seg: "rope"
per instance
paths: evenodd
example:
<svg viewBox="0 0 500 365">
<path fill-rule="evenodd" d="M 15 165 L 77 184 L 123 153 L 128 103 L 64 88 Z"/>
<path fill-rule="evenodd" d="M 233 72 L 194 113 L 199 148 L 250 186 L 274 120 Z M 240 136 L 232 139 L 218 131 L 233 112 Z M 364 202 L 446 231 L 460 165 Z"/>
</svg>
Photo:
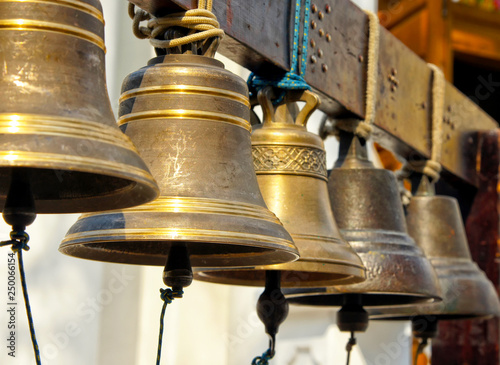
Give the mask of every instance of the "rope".
<svg viewBox="0 0 500 365">
<path fill-rule="evenodd" d="M 414 360 L 414 365 L 417 365 L 419 356 L 423 353 L 423 351 L 427 345 L 428 344 L 428 340 L 427 338 L 423 338 L 419 344 L 417 348 L 417 349 Z"/>
<path fill-rule="evenodd" d="M 432 93 L 432 136 L 431 155 L 430 159 L 423 161 L 411 161 L 406 168 L 408 168 L 412 171 L 419 172 L 428 176 L 435 182 L 440 179 L 441 166 L 440 162 L 441 158 L 443 138 L 442 139 L 443 129 L 443 122 L 445 90 L 445 78 L 443 73 L 440 68 L 433 64 L 428 64 L 432 71 L 433 76 Z"/>
<path fill-rule="evenodd" d="M 29 239 L 29 235 L 24 230 L 16 231 L 14 230 L 10 232 L 10 240 L 6 241 L 0 242 L 0 247 L 10 245 L 13 252 L 17 253 L 20 276 L 24 300 L 30 331 L 33 348 L 37 365 L 41 365 L 41 361 L 39 348 L 36 337 L 29 298 L 24 267 L 22 252 L 24 250 L 28 251 L 30 249 L 28 245 Z"/>
<path fill-rule="evenodd" d="M 159 338 L 158 343 L 157 356 L 156 365 L 160 365 L 163 338 L 164 322 L 164 318 L 167 306 L 167 305 L 172 303 L 175 298 L 181 298 L 183 294 L 183 290 L 178 290 L 174 291 L 168 288 L 166 289 L 160 289 L 160 298 L 164 301 L 160 317 Z"/>
<path fill-rule="evenodd" d="M 355 134 L 361 138 L 367 140 L 373 132 L 373 124 L 376 114 L 376 108 L 377 86 L 379 50 L 380 29 L 378 16 L 371 11 L 365 10 L 369 21 L 368 26 L 369 30 L 368 39 L 367 64 L 367 79 L 365 97 L 365 106 L 366 108 L 364 120 L 350 118 L 346 119 L 340 119 L 335 121 L 335 127 L 337 130 L 334 134 L 338 134 L 338 130 L 341 130 Z"/>
<path fill-rule="evenodd" d="M 221 29 L 216 17 L 212 12 L 212 0 L 199 0 L 198 8 L 182 12 L 169 14 L 160 18 L 155 17 L 141 9 L 135 10 L 135 4 L 129 3 L 128 11 L 129 15 L 133 21 L 133 32 L 135 36 L 141 39 L 150 39 L 151 46 L 158 48 L 168 49 L 207 40 L 213 38 L 221 39 L 224 35 L 224 31 Z M 169 30 L 174 27 L 186 28 L 188 34 L 172 39 L 167 39 L 169 36 Z M 141 25 L 142 21 L 147 21 L 147 27 Z"/>
<path fill-rule="evenodd" d="M 304 78 L 307 66 L 307 59 L 310 11 L 310 0 L 305 0 L 304 8 L 304 17 L 302 39 L 302 46 L 299 53 L 302 0 L 296 0 L 295 9 L 294 28 L 292 54 L 292 58 L 290 71 L 286 72 L 282 77 L 278 77 L 274 79 L 266 77 L 262 77 L 255 74 L 251 73 L 247 81 L 249 89 L 250 97 L 256 96 L 259 90 L 265 87 L 270 86 L 284 90 L 276 100 L 273 100 L 273 104 L 279 104 L 283 99 L 285 94 L 285 90 L 310 90 L 311 88 L 307 83 Z M 301 61 L 299 66 L 299 57 Z"/>
<path fill-rule="evenodd" d="M 252 361 L 251 365 L 268 365 L 270 360 L 274 357 L 271 353 L 271 349 L 269 349 L 260 356 L 255 357 Z"/>
<path fill-rule="evenodd" d="M 428 64 L 431 69 L 433 74 L 432 82 L 432 137 L 431 154 L 430 159 L 419 161 L 410 161 L 404 165 L 398 174 L 398 178 L 403 179 L 409 177 L 412 172 L 416 172 L 421 173 L 431 178 L 433 182 L 439 180 L 442 167 L 440 162 L 442 153 L 443 136 L 443 121 L 445 94 L 445 80 L 443 72 L 436 65 Z"/>
<path fill-rule="evenodd" d="M 357 341 L 354 335 L 354 331 L 351 331 L 351 337 L 350 337 L 346 346 L 347 356 L 347 363 L 345 364 L 349 365 L 350 363 L 350 358 L 351 352 L 354 346 L 356 345 Z"/>
</svg>

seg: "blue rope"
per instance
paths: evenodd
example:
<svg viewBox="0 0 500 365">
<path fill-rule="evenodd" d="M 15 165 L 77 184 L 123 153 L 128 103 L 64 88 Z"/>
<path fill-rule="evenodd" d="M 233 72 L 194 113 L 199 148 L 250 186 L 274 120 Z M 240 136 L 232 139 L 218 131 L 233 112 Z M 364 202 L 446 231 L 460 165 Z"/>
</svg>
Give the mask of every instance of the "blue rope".
<svg viewBox="0 0 500 365">
<path fill-rule="evenodd" d="M 307 63 L 308 36 L 309 32 L 310 6 L 310 0 L 305 0 L 305 4 L 302 47 L 299 55 L 299 44 L 300 26 L 302 0 L 296 0 L 293 42 L 291 69 L 282 76 L 273 79 L 259 76 L 253 73 L 251 73 L 247 81 L 250 93 L 250 97 L 256 96 L 259 90 L 265 87 L 270 86 L 284 90 L 277 99 L 272 102 L 276 105 L 281 102 L 285 94 L 285 90 L 309 90 L 311 88 L 304 79 Z M 299 56 L 302 56 L 299 70 Z"/>
<path fill-rule="evenodd" d="M 20 276 L 25 304 L 26 311 L 28 319 L 30 331 L 36 362 L 37 365 L 41 365 L 41 361 L 39 348 L 36 337 L 29 298 L 24 267 L 22 252 L 24 250 L 28 251 L 30 249 L 28 245 L 29 239 L 29 235 L 24 231 L 11 231 L 10 236 L 11 240 L 0 242 L 0 247 L 10 245 L 13 252 L 17 253 Z"/>
<path fill-rule="evenodd" d="M 251 365 L 268 365 L 270 360 L 275 356 L 271 355 L 271 349 L 269 349 L 260 356 L 255 357 L 252 362 Z"/>
<path fill-rule="evenodd" d="M 162 345 L 163 338 L 164 322 L 164 318 L 166 309 L 168 304 L 171 304 L 174 299 L 182 297 L 184 291 L 180 290 L 175 291 L 168 289 L 160 289 L 160 297 L 164 302 L 161 313 L 160 320 L 159 336 L 158 345 L 156 365 L 160 365 Z"/>
</svg>

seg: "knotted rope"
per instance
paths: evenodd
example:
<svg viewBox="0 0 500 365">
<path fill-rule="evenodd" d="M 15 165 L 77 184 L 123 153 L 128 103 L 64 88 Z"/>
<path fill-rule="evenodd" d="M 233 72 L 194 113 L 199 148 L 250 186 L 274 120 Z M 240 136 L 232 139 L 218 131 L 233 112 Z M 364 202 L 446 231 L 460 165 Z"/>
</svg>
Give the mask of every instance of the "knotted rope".
<svg viewBox="0 0 500 365">
<path fill-rule="evenodd" d="M 274 99 L 272 104 L 278 104 L 282 101 L 287 90 L 309 90 L 311 88 L 304 79 L 307 65 L 308 37 L 309 33 L 310 5 L 310 0 L 305 0 L 304 9 L 304 13 L 302 41 L 302 45 L 299 51 L 301 20 L 301 16 L 302 0 L 296 0 L 292 54 L 292 59 L 290 71 L 286 72 L 283 76 L 273 79 L 268 77 L 264 77 L 251 73 L 247 82 L 249 89 L 250 97 L 256 96 L 260 90 L 268 86 L 284 90 L 275 101 Z M 299 58 L 301 59 L 299 68 Z"/>
<path fill-rule="evenodd" d="M 353 347 L 357 344 L 357 340 L 356 339 L 353 331 L 351 331 L 351 335 L 346 346 L 347 356 L 347 363 L 345 364 L 349 365 L 350 363 L 350 357 Z"/>
<path fill-rule="evenodd" d="M 134 4 L 129 3 L 128 11 L 129 15 L 133 21 L 133 32 L 135 36 L 141 39 L 149 39 L 152 46 L 156 48 L 164 49 L 168 49 L 198 42 L 203 42 L 214 37 L 219 40 L 224 36 L 224 31 L 221 29 L 216 17 L 212 12 L 212 0 L 199 0 L 197 9 L 169 14 L 163 17 L 157 18 L 141 9 L 136 10 Z M 178 37 L 173 35 L 168 31 L 175 27 L 184 28 L 188 34 Z M 142 21 L 147 21 L 147 26 L 140 25 Z"/>
<path fill-rule="evenodd" d="M 28 245 L 30 237 L 23 229 L 18 231 L 14 230 L 10 232 L 10 240 L 6 241 L 0 242 L 0 247 L 11 245 L 11 248 L 14 253 L 17 253 L 18 263 L 23 294 L 25 305 L 30 331 L 33 348 L 37 365 L 41 365 L 41 361 L 39 348 L 36 337 L 29 298 L 24 267 L 22 252 L 24 250 L 28 251 L 30 249 Z"/>
<path fill-rule="evenodd" d="M 368 25 L 369 30 L 368 39 L 367 64 L 367 79 L 365 95 L 365 104 L 366 110 L 364 119 L 358 119 L 348 118 L 335 120 L 335 127 L 332 133 L 338 135 L 338 131 L 341 130 L 352 133 L 366 140 L 369 138 L 373 130 L 373 125 L 376 113 L 377 82 L 378 70 L 379 49 L 380 29 L 378 16 L 371 11 L 365 10 L 369 20 Z"/>
<path fill-rule="evenodd" d="M 428 64 L 432 71 L 433 76 L 432 79 L 432 134 L 431 155 L 430 159 L 423 161 L 411 161 L 403 167 L 408 170 L 421 173 L 431 178 L 434 183 L 440 178 L 441 166 L 441 160 L 443 137 L 443 121 L 445 94 L 445 78 L 443 73 L 440 68 L 433 64 Z"/>
<path fill-rule="evenodd" d="M 444 75 L 440 68 L 433 64 L 428 64 L 432 71 L 432 117 L 431 156 L 429 160 L 415 161 L 407 161 L 397 173 L 397 177 L 400 183 L 400 191 L 402 195 L 403 203 L 405 205 L 409 204 L 409 198 L 411 198 L 411 193 L 404 188 L 404 179 L 408 178 L 413 172 L 421 173 L 429 177 L 434 183 L 439 180 L 442 167 L 440 161 L 441 161 L 443 138 L 443 122 L 445 95 L 445 88 L 446 84 Z"/>
<path fill-rule="evenodd" d="M 168 288 L 166 289 L 160 289 L 160 298 L 164 301 L 160 317 L 159 338 L 158 342 L 157 357 L 156 365 L 160 365 L 162 345 L 163 338 L 164 322 L 164 318 L 167 306 L 167 305 L 172 303 L 175 298 L 181 298 L 183 294 L 183 290 L 178 290 L 174 291 Z"/>
<path fill-rule="evenodd" d="M 271 349 L 269 349 L 260 356 L 255 357 L 252 362 L 251 365 L 268 365 L 270 360 L 274 357 L 274 354 L 271 354 Z"/>
</svg>

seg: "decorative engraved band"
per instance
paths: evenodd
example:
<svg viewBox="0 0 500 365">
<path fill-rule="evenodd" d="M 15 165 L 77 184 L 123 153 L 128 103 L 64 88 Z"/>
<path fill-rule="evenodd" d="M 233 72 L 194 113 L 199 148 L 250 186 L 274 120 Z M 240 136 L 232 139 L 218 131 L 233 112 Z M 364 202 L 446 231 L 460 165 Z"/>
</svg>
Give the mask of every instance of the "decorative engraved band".
<svg viewBox="0 0 500 365">
<path fill-rule="evenodd" d="M 104 40 L 99 36 L 94 33 L 81 28 L 65 24 L 37 20 L 17 19 L 7 19 L 5 20 L 0 20 L 0 30 L 11 30 L 34 31 L 45 31 L 64 34 L 65 35 L 71 36 L 85 40 L 96 45 L 104 51 L 105 51 L 105 47 Z"/>
<path fill-rule="evenodd" d="M 326 157 L 325 151 L 317 148 L 293 146 L 286 146 L 252 145 L 252 152 L 255 170 L 257 174 L 292 174 L 312 176 L 327 180 Z"/>
</svg>

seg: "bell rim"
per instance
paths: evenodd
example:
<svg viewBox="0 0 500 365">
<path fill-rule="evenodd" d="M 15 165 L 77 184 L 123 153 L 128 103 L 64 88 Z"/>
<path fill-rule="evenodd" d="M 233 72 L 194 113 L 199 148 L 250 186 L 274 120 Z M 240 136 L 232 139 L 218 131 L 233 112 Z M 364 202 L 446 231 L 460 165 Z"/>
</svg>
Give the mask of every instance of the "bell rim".
<svg viewBox="0 0 500 365">
<path fill-rule="evenodd" d="M 298 257 L 298 253 L 293 247 L 285 247 L 277 245 L 272 247 L 267 246 L 265 247 L 258 246 L 259 242 L 251 241 L 244 243 L 234 243 L 234 241 L 216 241 L 218 240 L 207 241 L 206 237 L 199 237 L 198 241 L 192 239 L 178 240 L 156 240 L 155 243 L 162 243 L 166 249 L 177 243 L 209 245 L 216 245 L 222 247 L 231 246 L 241 248 L 259 248 L 263 254 L 258 257 L 254 254 L 240 257 L 238 262 L 230 256 L 222 258 L 215 254 L 191 256 L 191 263 L 193 267 L 212 267 L 216 265 L 223 267 L 247 267 L 263 261 L 262 256 L 266 260 L 284 262 L 296 260 Z M 152 242 L 151 240 L 139 241 L 121 240 L 86 243 L 62 243 L 59 247 L 59 251 L 68 256 L 95 261 L 114 263 L 123 263 L 137 265 L 164 266 L 168 255 L 155 253 L 145 254 L 133 254 L 109 250 L 105 245 L 111 243 L 122 243 L 126 245 L 137 243 Z M 103 248 L 98 247 L 102 244 Z M 222 263 L 216 260 L 224 261 Z"/>
<path fill-rule="evenodd" d="M 358 283 L 365 280 L 364 269 L 362 268 L 339 264 L 307 263 L 307 270 L 302 266 L 305 262 L 300 259 L 291 263 L 279 264 L 238 269 L 224 269 L 218 268 L 211 270 L 201 269 L 195 271 L 194 275 L 195 279 L 206 282 L 229 285 L 252 286 L 256 286 L 261 287 L 265 286 L 265 272 L 270 270 L 282 272 L 281 286 L 287 288 L 305 288 L 321 286 Z M 318 274 L 322 277 L 317 280 L 302 280 L 298 279 L 289 281 L 285 278 L 289 275 L 293 277 L 305 275 Z M 246 271 L 256 273 L 260 276 L 257 280 L 238 277 L 238 273 L 243 273 Z M 212 273 L 221 274 L 226 274 L 223 276 L 213 276 Z M 344 273 L 340 274 L 338 272 L 339 268 L 344 269 Z M 327 266 L 329 271 L 324 270 Z M 317 270 L 322 268 L 322 271 Z"/>
<path fill-rule="evenodd" d="M 104 210 L 124 208 L 145 203 L 155 199 L 159 194 L 158 186 L 129 138 L 117 128 L 96 122 L 73 118 L 21 113 L 0 113 L 0 133 L 5 137 L 21 137 L 33 135 L 72 140 L 81 140 L 101 146 L 127 151 L 130 161 L 126 161 L 123 153 L 118 154 L 121 160 L 113 161 L 95 157 L 86 156 L 75 150 L 70 154 L 57 151 L 53 153 L 24 150 L 6 150 L 0 152 L 0 170 L 7 170 L 15 168 L 26 168 L 34 171 L 50 170 L 58 172 L 80 173 L 122 180 L 127 183 L 124 187 L 114 190 L 101 190 L 101 194 L 90 196 L 61 198 L 57 199 L 36 199 L 36 207 L 37 213 L 77 213 L 94 211 L 97 207 Z"/>
<path fill-rule="evenodd" d="M 287 292 L 285 296 L 290 304 L 305 306 L 320 307 L 341 307 L 343 304 L 343 298 L 345 295 L 354 294 L 362 297 L 361 302 L 363 306 L 368 308 L 373 307 L 403 307 L 412 306 L 418 304 L 431 304 L 441 301 L 440 297 L 430 294 L 413 294 L 397 292 L 380 292 L 370 291 L 366 292 L 362 291 L 345 291 L 347 292 L 329 293 L 318 293 L 310 292 L 306 294 Z M 374 300 L 378 298 L 389 298 L 389 299 L 378 304 L 369 301 Z M 318 303 L 317 300 L 325 300 L 325 303 Z M 399 300 L 394 301 L 395 297 Z M 316 298 L 316 304 L 314 301 Z"/>
</svg>

